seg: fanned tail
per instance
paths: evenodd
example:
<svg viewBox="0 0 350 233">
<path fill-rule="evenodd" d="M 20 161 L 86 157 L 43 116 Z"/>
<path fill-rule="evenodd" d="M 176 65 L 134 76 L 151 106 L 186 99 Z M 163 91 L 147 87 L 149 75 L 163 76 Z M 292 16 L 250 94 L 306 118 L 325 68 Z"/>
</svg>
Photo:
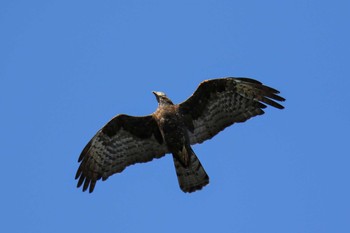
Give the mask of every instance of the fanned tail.
<svg viewBox="0 0 350 233">
<path fill-rule="evenodd" d="M 174 162 L 175 167 L 179 185 L 182 191 L 190 193 L 199 190 L 203 187 L 209 183 L 209 178 L 207 174 L 201 164 L 199 160 L 193 151 L 189 146 L 186 151 L 189 159 L 189 163 L 187 167 L 175 156 L 173 156 Z"/>
</svg>

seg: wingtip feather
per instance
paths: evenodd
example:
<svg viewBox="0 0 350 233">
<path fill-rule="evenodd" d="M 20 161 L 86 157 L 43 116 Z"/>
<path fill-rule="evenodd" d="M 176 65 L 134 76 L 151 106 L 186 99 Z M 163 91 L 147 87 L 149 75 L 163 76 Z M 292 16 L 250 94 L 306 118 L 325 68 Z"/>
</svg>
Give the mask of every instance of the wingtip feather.
<svg viewBox="0 0 350 233">
<path fill-rule="evenodd" d="M 90 179 L 86 177 L 85 180 L 83 187 L 83 192 L 85 192 L 88 188 L 90 183 Z"/>
<path fill-rule="evenodd" d="M 278 103 L 273 100 L 266 97 L 262 97 L 261 101 L 269 105 L 279 109 L 284 109 L 284 105 L 283 107 L 282 105 Z"/>
<path fill-rule="evenodd" d="M 79 167 L 76 173 L 75 178 L 76 179 L 78 179 L 82 172 L 81 171 L 80 167 Z"/>
<path fill-rule="evenodd" d="M 82 175 L 81 175 L 77 184 L 77 188 L 81 187 L 81 186 L 83 183 L 85 179 L 86 178 Z"/>
</svg>

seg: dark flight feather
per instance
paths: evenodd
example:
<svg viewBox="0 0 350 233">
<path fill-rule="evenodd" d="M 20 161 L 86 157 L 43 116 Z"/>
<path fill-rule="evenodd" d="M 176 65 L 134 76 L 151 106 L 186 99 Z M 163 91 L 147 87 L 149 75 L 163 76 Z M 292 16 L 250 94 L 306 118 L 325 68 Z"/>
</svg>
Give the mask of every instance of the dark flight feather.
<svg viewBox="0 0 350 233">
<path fill-rule="evenodd" d="M 272 88 L 264 85 L 260 82 L 256 80 L 248 78 L 224 78 L 217 79 L 207 80 L 201 83 L 191 97 L 179 105 L 179 110 L 184 116 L 185 122 L 189 131 L 191 144 L 200 143 L 211 138 L 228 126 L 238 122 L 243 122 L 254 116 L 264 114 L 263 108 L 267 108 L 265 104 L 270 105 L 279 109 L 285 108 L 275 101 L 284 101 L 285 99 L 277 95 L 279 92 Z"/>
<path fill-rule="evenodd" d="M 81 162 L 76 174 L 76 179 L 79 179 L 77 187 L 83 186 L 83 192 L 89 188 L 89 192 L 93 191 L 97 180 L 101 179 L 106 180 L 111 174 L 122 172 L 128 166 L 137 163 L 148 162 L 155 158 L 159 158 L 165 155 L 168 151 L 164 143 L 156 123 L 152 116 L 138 117 L 134 117 L 126 115 L 118 115 L 105 125 L 90 141 L 83 150 L 78 161 Z"/>
</svg>

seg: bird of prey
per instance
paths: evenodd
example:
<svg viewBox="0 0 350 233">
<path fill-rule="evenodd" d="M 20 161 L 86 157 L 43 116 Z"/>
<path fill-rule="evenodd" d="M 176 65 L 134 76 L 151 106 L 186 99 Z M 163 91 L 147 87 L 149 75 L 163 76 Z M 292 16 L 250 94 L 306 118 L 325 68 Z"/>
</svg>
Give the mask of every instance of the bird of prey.
<svg viewBox="0 0 350 233">
<path fill-rule="evenodd" d="M 161 157 L 168 153 L 172 154 L 179 185 L 182 191 L 190 193 L 200 189 L 209 183 L 209 178 L 196 155 L 190 146 L 202 142 L 211 138 L 227 127 L 235 123 L 244 122 L 252 117 L 264 114 L 263 109 L 269 105 L 279 109 L 285 108 L 276 101 L 284 101 L 277 90 L 267 86 L 256 80 L 248 78 L 240 78 L 228 77 L 203 81 L 192 95 L 185 101 L 179 104 L 175 104 L 162 92 L 153 92 L 158 102 L 158 107 L 154 113 L 144 116 L 132 116 L 121 114 L 114 117 L 103 127 L 97 133 L 88 143 L 82 151 L 78 160 L 80 164 L 75 177 L 78 181 L 77 187 L 83 186 L 83 191 L 89 190 L 90 194 L 94 189 L 96 182 L 102 178 L 103 182 L 113 174 L 122 172 L 129 165 L 151 161 L 152 159 Z"/>
</svg>

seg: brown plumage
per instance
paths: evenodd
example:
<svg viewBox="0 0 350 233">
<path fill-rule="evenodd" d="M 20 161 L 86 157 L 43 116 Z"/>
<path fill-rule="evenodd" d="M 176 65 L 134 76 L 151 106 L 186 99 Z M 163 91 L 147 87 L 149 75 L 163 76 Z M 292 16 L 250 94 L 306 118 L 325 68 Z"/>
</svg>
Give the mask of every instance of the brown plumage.
<svg viewBox="0 0 350 233">
<path fill-rule="evenodd" d="M 225 128 L 235 123 L 243 122 L 257 115 L 262 115 L 267 104 L 279 109 L 285 108 L 277 102 L 286 100 L 278 95 L 278 91 L 252 79 L 246 78 L 223 78 L 203 81 L 192 96 L 182 103 L 175 105 L 163 92 L 154 92 L 159 104 L 157 110 L 151 115 L 139 117 L 124 115 L 118 115 L 109 122 L 91 139 L 82 152 L 79 158 L 80 165 L 76 174 L 78 181 L 78 187 L 83 186 L 83 191 L 89 189 L 89 193 L 93 191 L 97 180 L 106 180 L 109 176 L 122 171 L 128 166 L 137 163 L 148 162 L 155 158 L 159 158 L 168 153 L 172 154 L 180 188 L 185 192 L 192 192 L 200 189 L 209 183 L 209 178 L 196 155 L 190 146 L 210 139 Z"/>
</svg>

